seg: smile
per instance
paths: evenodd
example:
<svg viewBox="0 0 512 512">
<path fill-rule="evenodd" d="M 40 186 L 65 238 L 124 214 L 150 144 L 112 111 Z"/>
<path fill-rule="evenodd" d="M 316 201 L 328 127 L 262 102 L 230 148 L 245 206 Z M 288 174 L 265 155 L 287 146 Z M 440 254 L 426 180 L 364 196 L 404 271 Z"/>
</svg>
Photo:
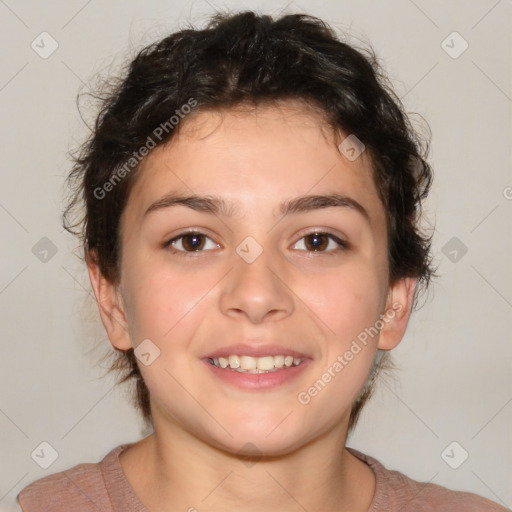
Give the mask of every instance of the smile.
<svg viewBox="0 0 512 512">
<path fill-rule="evenodd" d="M 306 371 L 312 362 L 312 358 L 297 358 L 290 355 L 286 356 L 282 355 L 253 357 L 244 355 L 240 356 L 234 355 L 204 358 L 203 362 L 210 371 L 212 376 L 221 382 L 240 389 L 254 392 L 274 389 L 291 383 Z"/>
<path fill-rule="evenodd" d="M 268 355 L 260 357 L 255 357 L 244 355 L 231 355 L 224 357 L 208 358 L 209 363 L 219 368 L 226 369 L 226 368 L 243 373 L 266 373 L 276 371 L 283 368 L 289 368 L 293 366 L 297 366 L 301 364 L 303 360 L 302 358 L 295 358 L 292 356 L 278 355 L 274 356 Z"/>
</svg>

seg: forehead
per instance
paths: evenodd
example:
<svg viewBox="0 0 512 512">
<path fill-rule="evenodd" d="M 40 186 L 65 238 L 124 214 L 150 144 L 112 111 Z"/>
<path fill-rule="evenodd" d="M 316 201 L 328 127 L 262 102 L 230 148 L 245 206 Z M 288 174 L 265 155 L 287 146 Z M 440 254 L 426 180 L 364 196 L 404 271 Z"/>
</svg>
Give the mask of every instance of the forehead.
<svg viewBox="0 0 512 512">
<path fill-rule="evenodd" d="M 231 215 L 249 215 L 263 207 L 271 208 L 271 215 L 278 215 L 283 199 L 304 195 L 335 193 L 347 195 L 364 204 L 370 215 L 371 222 L 376 229 L 384 212 L 374 184 L 369 156 L 364 152 L 354 161 L 349 160 L 338 150 L 338 144 L 348 135 L 331 129 L 319 113 L 301 102 L 287 101 L 276 104 L 218 110 L 199 111 L 183 120 L 180 129 L 168 143 L 158 147 L 142 162 L 138 178 L 133 187 L 128 204 L 134 219 L 143 217 L 147 209 L 158 197 L 171 192 L 189 196 L 210 194 L 223 197 Z"/>
</svg>

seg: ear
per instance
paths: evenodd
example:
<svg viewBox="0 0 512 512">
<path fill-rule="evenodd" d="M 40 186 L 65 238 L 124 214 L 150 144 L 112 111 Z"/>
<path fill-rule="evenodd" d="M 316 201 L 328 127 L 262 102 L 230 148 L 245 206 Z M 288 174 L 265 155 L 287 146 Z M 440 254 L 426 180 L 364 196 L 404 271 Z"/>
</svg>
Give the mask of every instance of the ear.
<svg viewBox="0 0 512 512">
<path fill-rule="evenodd" d="M 132 347 L 128 331 L 128 326 L 121 294 L 118 292 L 117 287 L 106 279 L 101 272 L 97 261 L 96 252 L 88 253 L 86 258 L 90 280 L 92 285 L 98 306 L 101 319 L 111 343 L 114 347 L 120 350 L 128 350 Z"/>
<path fill-rule="evenodd" d="M 390 350 L 396 347 L 403 338 L 411 312 L 414 294 L 417 282 L 416 278 L 408 277 L 399 280 L 390 288 L 386 302 L 386 306 L 382 318 L 384 325 L 380 332 L 379 339 L 378 348 L 384 350 Z"/>
</svg>

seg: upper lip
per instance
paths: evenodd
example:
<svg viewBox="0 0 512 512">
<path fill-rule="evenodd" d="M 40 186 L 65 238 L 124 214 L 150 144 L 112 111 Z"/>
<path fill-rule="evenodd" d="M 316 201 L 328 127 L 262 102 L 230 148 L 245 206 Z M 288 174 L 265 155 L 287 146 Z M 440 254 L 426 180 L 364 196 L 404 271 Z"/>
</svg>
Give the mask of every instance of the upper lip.
<svg viewBox="0 0 512 512">
<path fill-rule="evenodd" d="M 273 344 L 260 345 L 238 344 L 219 348 L 204 357 L 212 359 L 220 357 L 225 357 L 231 355 L 245 355 L 255 357 L 271 356 L 282 355 L 287 356 L 289 355 L 295 358 L 309 358 L 310 356 L 296 350 L 282 346 Z"/>
</svg>

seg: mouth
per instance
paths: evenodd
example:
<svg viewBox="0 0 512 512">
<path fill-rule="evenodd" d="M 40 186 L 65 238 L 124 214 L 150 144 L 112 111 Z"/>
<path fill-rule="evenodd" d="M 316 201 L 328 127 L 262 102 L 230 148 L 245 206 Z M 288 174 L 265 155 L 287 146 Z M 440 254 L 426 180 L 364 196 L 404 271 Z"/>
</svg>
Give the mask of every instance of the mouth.
<svg viewBox="0 0 512 512">
<path fill-rule="evenodd" d="M 211 355 L 201 360 L 211 371 L 211 375 L 215 380 L 244 391 L 253 392 L 271 391 L 290 385 L 304 373 L 313 361 L 310 357 L 300 353 L 267 355 L 261 352 L 252 356 L 242 353 L 229 355 L 224 352 Z"/>
<path fill-rule="evenodd" d="M 266 355 L 259 357 L 255 357 L 247 355 L 242 355 L 233 354 L 229 355 L 205 359 L 211 364 L 217 368 L 235 371 L 240 373 L 259 374 L 272 373 L 281 370 L 301 365 L 305 359 L 301 357 L 295 357 L 291 355 Z"/>
</svg>

